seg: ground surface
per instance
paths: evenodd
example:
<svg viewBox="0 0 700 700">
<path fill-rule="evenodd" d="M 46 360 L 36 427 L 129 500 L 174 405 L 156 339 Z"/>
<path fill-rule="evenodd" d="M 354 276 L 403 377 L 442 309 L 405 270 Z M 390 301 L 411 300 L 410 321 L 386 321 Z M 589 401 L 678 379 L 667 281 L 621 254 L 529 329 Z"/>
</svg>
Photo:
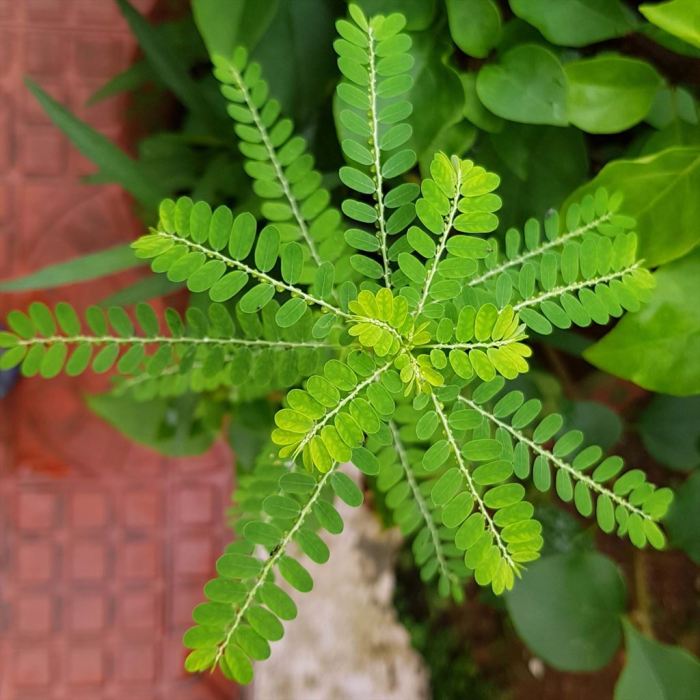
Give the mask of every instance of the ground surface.
<svg viewBox="0 0 700 700">
<path fill-rule="evenodd" d="M 226 535 L 223 516 L 230 489 L 231 457 L 221 444 L 204 458 L 171 461 L 129 444 L 84 408 L 83 393 L 104 387 L 103 381 L 22 380 L 0 405 L 0 699 L 5 700 L 165 700 L 203 700 L 233 696 L 230 684 L 222 685 L 216 677 L 187 678 L 181 670 L 183 654 L 180 639 Z M 79 185 L 80 175 L 94 170 L 47 120 L 21 83 L 28 74 L 106 135 L 122 138 L 123 104 L 118 98 L 86 110 L 85 100 L 104 80 L 129 64 L 134 52 L 133 42 L 112 0 L 0 0 L 0 279 L 134 238 L 139 229 L 127 200 L 116 188 Z M 37 298 L 52 302 L 65 298 L 82 308 L 109 292 L 109 284 L 88 284 L 55 293 L 0 296 L 0 315 Z M 154 0 L 135 2 L 140 10 L 149 10 Z"/>
</svg>

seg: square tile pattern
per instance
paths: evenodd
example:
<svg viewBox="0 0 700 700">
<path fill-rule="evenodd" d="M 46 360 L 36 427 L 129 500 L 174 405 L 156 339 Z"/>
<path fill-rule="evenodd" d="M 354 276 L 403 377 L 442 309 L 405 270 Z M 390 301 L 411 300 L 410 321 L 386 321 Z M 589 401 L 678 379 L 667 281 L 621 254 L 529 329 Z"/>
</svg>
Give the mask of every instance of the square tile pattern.
<svg viewBox="0 0 700 700">
<path fill-rule="evenodd" d="M 0 405 L 0 699 L 5 700 L 200 700 L 236 696 L 233 688 L 216 676 L 189 677 L 182 670 L 183 650 L 180 640 L 205 581 L 213 574 L 215 558 L 230 535 L 223 519 L 231 488 L 231 455 L 222 444 L 198 459 L 170 460 L 130 444 L 85 409 L 83 394 L 106 387 L 100 378 L 46 382 L 23 379 Z M 94 170 L 51 123 L 23 84 L 25 74 L 99 130 L 124 144 L 124 100 L 117 98 L 89 108 L 84 104 L 91 93 L 133 59 L 136 45 L 112 0 L 0 0 L 0 279 L 13 276 L 132 238 L 141 227 L 133 218 L 128 198 L 116 188 L 79 185 L 78 176 Z M 0 296 L 0 321 L 9 309 L 40 298 L 52 304 L 63 298 L 82 308 L 112 290 L 113 280 L 76 286 L 44 295 L 22 294 Z M 156 0 L 134 2 L 140 11 L 150 12 Z"/>
</svg>

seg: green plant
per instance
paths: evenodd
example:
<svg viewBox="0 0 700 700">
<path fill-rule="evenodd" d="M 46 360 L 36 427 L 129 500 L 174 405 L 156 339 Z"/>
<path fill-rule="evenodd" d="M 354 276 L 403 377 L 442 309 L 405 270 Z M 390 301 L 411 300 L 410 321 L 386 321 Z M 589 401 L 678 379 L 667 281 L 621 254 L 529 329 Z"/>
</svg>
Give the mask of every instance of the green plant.
<svg viewBox="0 0 700 700">
<path fill-rule="evenodd" d="M 467 160 L 437 152 L 420 184 L 402 176 L 416 164 L 410 123 L 413 56 L 401 13 L 368 18 L 353 4 L 349 20 L 339 20 L 336 47 L 343 80 L 338 87 L 338 118 L 348 135 L 340 142 L 350 164 L 339 169 L 340 180 L 357 195 L 343 201 L 342 212 L 360 225 L 341 231 L 340 220 L 305 145 L 269 94 L 259 66 L 239 47 L 231 58 L 214 57 L 215 71 L 267 224 L 259 229 L 255 216 L 183 197 L 162 201 L 157 225 L 133 244 L 136 255 L 168 279 L 210 299 L 204 310 L 192 306 L 184 319 L 171 308 L 165 315 L 166 333 L 150 305 L 136 305 L 136 324 L 122 307 L 88 309 L 84 326 L 71 306 L 36 303 L 7 315 L 10 331 L 0 335 L 2 369 L 18 365 L 26 376 L 119 369 L 118 391 L 145 396 L 171 396 L 228 387 L 233 404 L 281 389 L 288 390 L 267 446 L 241 492 L 239 538 L 216 563 L 219 576 L 204 587 L 208 601 L 194 610 L 195 626 L 185 636 L 190 671 L 219 667 L 240 683 L 252 679 L 251 659 L 264 659 L 297 608 L 275 579 L 278 574 L 301 593 L 312 588 L 311 576 L 292 553 L 292 543 L 314 562 L 325 563 L 330 551 L 316 531 L 340 532 L 343 523 L 332 503 L 333 493 L 350 506 L 360 506 L 363 492 L 338 466 L 350 460 L 365 475 L 376 476 L 395 521 L 413 541 L 414 556 L 425 580 L 437 579 L 439 592 L 459 599 L 467 576 L 498 594 L 511 589 L 526 563 L 539 558 L 542 529 L 520 481 L 531 477 L 537 491 L 554 491 L 606 531 L 628 536 L 635 546 L 665 546 L 658 522 L 670 505 L 671 490 L 652 486 L 639 468 L 624 472 L 621 457 L 606 457 L 597 445 L 583 446 L 583 433 L 565 429 L 558 413 L 541 417 L 542 403 L 505 384 L 528 371 L 527 334 L 607 322 L 647 300 L 654 280 L 636 256 L 635 220 L 618 212 L 622 200 L 601 188 L 569 206 L 562 221 L 556 213 L 508 231 L 503 242 L 483 236 L 497 229 L 499 176 Z"/>
</svg>

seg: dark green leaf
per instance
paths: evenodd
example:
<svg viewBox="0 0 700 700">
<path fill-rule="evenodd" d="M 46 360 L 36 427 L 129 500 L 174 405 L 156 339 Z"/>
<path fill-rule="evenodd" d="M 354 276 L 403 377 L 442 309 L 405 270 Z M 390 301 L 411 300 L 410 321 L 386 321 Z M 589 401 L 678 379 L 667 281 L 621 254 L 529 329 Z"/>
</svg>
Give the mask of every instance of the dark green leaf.
<svg viewBox="0 0 700 700">
<path fill-rule="evenodd" d="M 70 139 L 79 151 L 98 166 L 105 177 L 121 185 L 149 209 L 155 209 L 164 193 L 160 185 L 150 179 L 142 166 L 131 158 L 108 139 L 84 122 L 80 120 L 59 103 L 52 98 L 35 83 L 25 78 L 26 85 L 51 119 Z"/>
<path fill-rule="evenodd" d="M 611 658 L 621 642 L 620 616 L 625 608 L 625 589 L 621 575 L 612 561 L 595 552 L 575 552 L 568 554 L 560 554 L 544 558 L 530 565 L 520 581 L 506 597 L 507 606 L 517 632 L 532 651 L 557 669 L 571 671 L 590 671 L 603 667 Z"/>
</svg>

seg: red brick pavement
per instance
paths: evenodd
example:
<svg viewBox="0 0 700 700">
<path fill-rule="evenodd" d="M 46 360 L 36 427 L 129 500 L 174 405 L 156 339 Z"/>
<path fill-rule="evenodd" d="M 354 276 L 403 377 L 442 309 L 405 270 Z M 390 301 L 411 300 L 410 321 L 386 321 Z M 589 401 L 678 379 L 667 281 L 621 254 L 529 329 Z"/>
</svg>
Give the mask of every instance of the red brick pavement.
<svg viewBox="0 0 700 700">
<path fill-rule="evenodd" d="M 183 674 L 180 638 L 227 534 L 223 516 L 230 488 L 231 456 L 222 444 L 207 455 L 196 459 L 167 459 L 129 443 L 84 408 L 83 394 L 106 387 L 104 379 L 89 379 L 23 380 L 0 405 L 0 699 L 7 700 L 204 700 L 233 696 L 232 688 L 215 677 L 191 678 Z M 125 196 L 117 188 L 80 185 L 77 178 L 93 169 L 48 121 L 21 83 L 27 74 L 105 134 L 123 141 L 123 101 L 118 98 L 86 110 L 84 102 L 94 89 L 132 60 L 134 43 L 112 0 L 0 0 L 0 279 L 133 238 L 139 228 Z M 8 309 L 39 297 L 51 303 L 63 298 L 83 307 L 110 291 L 110 282 L 99 281 L 45 294 L 0 296 L 0 319 Z M 143 12 L 151 8 L 155 0 L 134 2 Z M 134 276 L 125 272 L 122 282 Z"/>
</svg>

